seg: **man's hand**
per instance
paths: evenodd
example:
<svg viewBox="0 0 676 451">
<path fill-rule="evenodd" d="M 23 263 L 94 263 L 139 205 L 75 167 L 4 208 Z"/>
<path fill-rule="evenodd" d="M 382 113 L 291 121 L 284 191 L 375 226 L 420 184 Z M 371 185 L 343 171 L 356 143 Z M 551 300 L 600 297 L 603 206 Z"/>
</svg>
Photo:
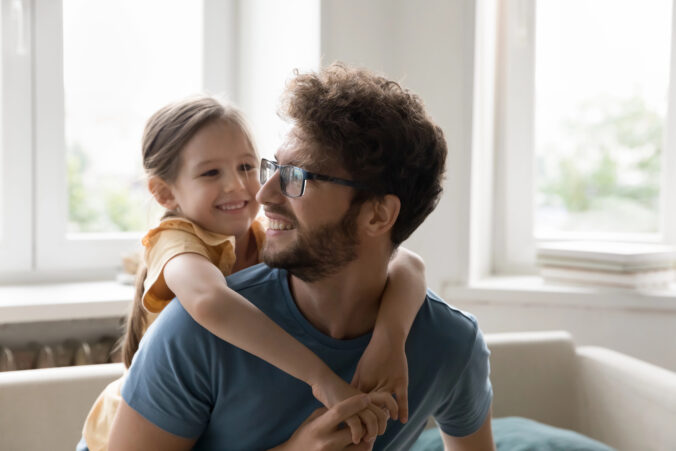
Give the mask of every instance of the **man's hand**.
<svg viewBox="0 0 676 451">
<path fill-rule="evenodd" d="M 322 408 L 316 410 L 302 423 L 287 442 L 275 448 L 274 451 L 299 450 L 340 451 L 344 450 L 357 451 L 367 451 L 371 449 L 374 441 L 361 441 L 358 445 L 353 443 L 350 428 L 340 427 L 348 418 L 357 416 L 359 412 L 369 409 L 372 404 L 369 395 L 361 394 L 347 399 L 337 404 L 330 409 Z"/>
<path fill-rule="evenodd" d="M 370 397 L 371 403 L 365 408 L 361 410 L 354 415 L 344 420 L 351 432 L 353 444 L 357 444 L 364 440 L 374 440 L 377 435 L 381 435 L 385 432 L 387 421 L 390 417 L 397 415 L 398 406 L 391 394 L 383 391 L 374 394 Z M 331 408 L 348 399 L 363 394 L 360 390 L 348 384 L 331 371 L 317 384 L 312 387 L 313 395 L 327 407 Z"/>
<path fill-rule="evenodd" d="M 407 360 L 404 348 L 405 338 L 395 339 L 390 338 L 385 332 L 379 335 L 374 335 L 359 362 L 352 380 L 352 385 L 363 392 L 382 392 L 395 394 L 398 407 L 398 411 L 392 412 L 392 419 L 399 419 L 402 423 L 406 423 L 408 419 L 408 371 Z"/>
</svg>

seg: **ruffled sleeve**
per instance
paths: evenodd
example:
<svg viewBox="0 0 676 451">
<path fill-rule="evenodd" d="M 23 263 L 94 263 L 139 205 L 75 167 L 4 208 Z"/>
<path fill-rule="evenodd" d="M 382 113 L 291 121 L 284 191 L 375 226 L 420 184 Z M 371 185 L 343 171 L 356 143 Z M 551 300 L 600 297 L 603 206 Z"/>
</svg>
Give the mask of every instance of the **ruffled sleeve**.
<svg viewBox="0 0 676 451">
<path fill-rule="evenodd" d="M 148 271 L 144 286 L 143 305 L 145 309 L 152 313 L 159 313 L 175 296 L 168 287 L 164 279 L 163 270 L 167 262 L 175 256 L 185 253 L 194 253 L 202 255 L 219 268 L 224 275 L 229 275 L 235 262 L 234 243 L 234 237 L 214 233 L 205 230 L 188 220 L 181 218 L 170 218 L 162 221 L 159 226 L 149 231 L 142 241 L 145 248 L 145 261 Z"/>
</svg>

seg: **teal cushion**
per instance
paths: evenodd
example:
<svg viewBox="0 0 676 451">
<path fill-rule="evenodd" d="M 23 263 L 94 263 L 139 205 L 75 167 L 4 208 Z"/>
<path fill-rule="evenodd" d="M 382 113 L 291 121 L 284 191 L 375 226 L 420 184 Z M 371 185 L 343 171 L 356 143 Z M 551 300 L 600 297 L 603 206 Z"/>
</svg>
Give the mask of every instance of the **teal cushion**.
<svg viewBox="0 0 676 451">
<path fill-rule="evenodd" d="M 423 432 L 411 448 L 410 451 L 444 451 L 443 443 L 437 427 L 432 429 L 428 429 Z"/>
<path fill-rule="evenodd" d="M 604 444 L 576 432 L 554 427 L 524 418 L 514 417 L 492 419 L 493 435 L 498 451 L 612 451 L 613 449 Z M 411 449 L 413 451 L 443 451 L 443 445 L 438 429 L 431 429 L 423 432 Z"/>
</svg>

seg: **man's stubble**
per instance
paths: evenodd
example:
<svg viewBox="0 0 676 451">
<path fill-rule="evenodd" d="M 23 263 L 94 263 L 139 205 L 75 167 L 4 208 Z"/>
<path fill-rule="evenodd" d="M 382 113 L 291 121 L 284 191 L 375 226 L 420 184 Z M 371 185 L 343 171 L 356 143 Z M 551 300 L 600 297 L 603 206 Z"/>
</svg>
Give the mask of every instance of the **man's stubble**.
<svg viewBox="0 0 676 451">
<path fill-rule="evenodd" d="M 359 214 L 361 205 L 353 203 L 343 217 L 335 223 L 322 225 L 312 230 L 301 230 L 294 218 L 294 222 L 296 227 L 297 239 L 289 248 L 278 252 L 273 252 L 265 245 L 262 254 L 263 261 L 269 266 L 286 269 L 291 274 L 306 282 L 315 282 L 335 273 L 357 257 L 357 246 L 359 242 L 357 234 L 357 218 Z M 274 211 L 289 217 L 289 212 Z"/>
</svg>

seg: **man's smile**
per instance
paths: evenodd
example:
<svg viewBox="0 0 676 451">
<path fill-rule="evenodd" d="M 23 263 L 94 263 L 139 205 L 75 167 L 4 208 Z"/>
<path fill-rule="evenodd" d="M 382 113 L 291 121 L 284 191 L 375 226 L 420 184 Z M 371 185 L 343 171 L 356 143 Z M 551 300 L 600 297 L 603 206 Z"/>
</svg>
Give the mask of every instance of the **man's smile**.
<svg viewBox="0 0 676 451">
<path fill-rule="evenodd" d="M 269 229 L 276 230 L 290 230 L 294 228 L 290 223 L 283 221 L 273 219 L 269 219 Z"/>
</svg>

